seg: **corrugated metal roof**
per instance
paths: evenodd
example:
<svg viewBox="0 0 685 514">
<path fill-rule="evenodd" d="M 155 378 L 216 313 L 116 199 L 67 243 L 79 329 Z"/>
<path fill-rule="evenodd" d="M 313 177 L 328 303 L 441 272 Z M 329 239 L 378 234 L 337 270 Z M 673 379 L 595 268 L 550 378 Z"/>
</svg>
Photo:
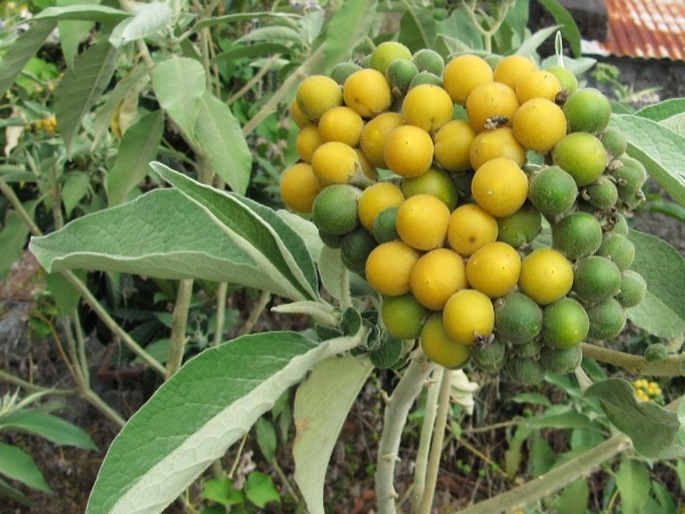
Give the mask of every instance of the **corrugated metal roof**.
<svg viewBox="0 0 685 514">
<path fill-rule="evenodd" d="M 612 55 L 633 57 L 681 60 L 685 60 L 685 0 L 605 0 L 608 16 L 608 32 L 606 41 L 598 45 Z"/>
</svg>

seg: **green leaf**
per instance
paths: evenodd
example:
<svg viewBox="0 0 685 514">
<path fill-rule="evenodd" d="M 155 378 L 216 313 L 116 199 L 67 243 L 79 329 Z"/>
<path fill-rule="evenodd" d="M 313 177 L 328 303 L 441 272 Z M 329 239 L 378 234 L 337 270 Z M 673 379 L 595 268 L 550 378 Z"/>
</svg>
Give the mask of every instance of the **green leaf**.
<svg viewBox="0 0 685 514">
<path fill-rule="evenodd" d="M 235 44 L 223 52 L 218 54 L 212 59 L 212 63 L 216 63 L 229 60 L 234 60 L 244 58 L 252 58 L 265 57 L 276 53 L 287 54 L 291 53 L 292 49 L 288 46 L 279 44 L 269 43 L 256 43 L 258 44 L 247 45 Z"/>
<path fill-rule="evenodd" d="M 680 113 L 664 120 L 660 122 L 660 125 L 667 128 L 681 136 L 685 136 L 685 113 Z"/>
<path fill-rule="evenodd" d="M 219 346 L 207 349 L 187 362 L 181 369 L 159 388 L 149 401 L 134 414 L 111 445 L 100 470 L 87 506 L 87 513 L 143 513 L 160 512 L 170 503 L 206 468 L 246 432 L 261 415 L 268 411 L 283 392 L 302 379 L 310 368 L 335 353 L 348 350 L 358 343 L 356 339 L 344 338 L 317 344 L 294 332 L 272 332 L 244 336 Z"/>
<path fill-rule="evenodd" d="M 160 105 L 169 115 L 193 146 L 197 146 L 197 141 L 194 132 L 202 98 L 206 90 L 206 78 L 204 69 L 201 63 L 195 59 L 174 57 L 165 60 L 157 64 L 152 73 L 152 85 L 157 99 Z"/>
<path fill-rule="evenodd" d="M 71 216 L 73 210 L 87 193 L 90 185 L 90 177 L 84 172 L 79 171 L 67 175 L 61 191 L 64 208 L 67 216 Z"/>
<path fill-rule="evenodd" d="M 125 132 L 121 142 L 115 163 L 107 175 L 107 187 L 108 203 L 110 207 L 124 202 L 128 194 L 151 170 L 149 164 L 157 155 L 164 128 L 164 113 L 161 109 L 146 114 Z"/>
<path fill-rule="evenodd" d="M 118 25 L 114 29 L 111 34 L 109 40 L 114 47 L 119 48 L 128 43 L 147 36 L 154 34 L 168 25 L 172 16 L 172 10 L 166 3 L 158 2 L 151 2 L 149 3 L 137 3 L 133 5 L 133 16 L 124 20 Z"/>
<path fill-rule="evenodd" d="M 74 61 L 83 38 L 93 28 L 94 22 L 89 20 L 83 21 L 64 20 L 58 21 L 59 41 L 65 61 L 69 70 L 74 72 Z M 98 5 L 100 0 L 57 0 L 57 7 L 61 7 L 79 5 L 82 7 L 86 5 Z"/>
<path fill-rule="evenodd" d="M 573 410 L 570 410 L 564 406 L 562 407 L 559 406 L 550 408 L 541 415 L 527 420 L 528 424 L 533 427 L 538 428 L 573 429 L 600 430 L 600 426 L 585 415 Z"/>
<path fill-rule="evenodd" d="M 238 505 L 244 503 L 244 498 L 242 492 L 234 487 L 231 481 L 227 478 L 220 478 L 216 479 L 211 479 L 204 482 L 201 497 L 208 500 L 218 503 L 225 506 Z M 225 509 L 220 512 L 225 513 Z"/>
<path fill-rule="evenodd" d="M 297 22 L 304 18 L 300 15 L 291 13 L 262 11 L 232 14 L 208 18 L 201 20 L 193 26 L 193 30 L 198 31 L 201 29 L 218 25 L 226 25 L 230 23 L 238 23 L 244 21 L 249 21 L 265 19 L 269 19 L 286 22 L 292 26 L 296 26 Z"/>
<path fill-rule="evenodd" d="M 540 2 L 551 14 L 557 24 L 561 25 L 561 32 L 563 36 L 569 43 L 573 56 L 578 57 L 581 55 L 581 34 L 571 13 L 557 0 L 540 0 Z"/>
<path fill-rule="evenodd" d="M 532 393 L 522 393 L 518 394 L 511 399 L 516 403 L 524 403 L 534 405 L 540 405 L 548 407 L 551 407 L 552 405 L 548 397 L 544 394 L 531 392 Z"/>
<path fill-rule="evenodd" d="M 252 155 L 241 129 L 240 124 L 226 104 L 221 101 L 207 90 L 200 98 L 198 111 L 193 131 L 196 141 L 197 148 L 208 160 L 216 174 L 224 180 L 234 192 L 243 195 L 247 190 L 250 179 L 252 164 Z"/>
<path fill-rule="evenodd" d="M 556 506 L 555 514 L 586 514 L 587 505 L 589 500 L 589 489 L 587 484 L 584 479 L 580 478 L 566 487 L 560 495 L 557 501 Z"/>
<path fill-rule="evenodd" d="M 323 287 L 334 299 L 339 300 L 348 292 L 342 289 L 348 286 L 345 279 L 349 276 L 349 272 L 341 260 L 340 250 L 329 247 L 324 245 L 321 251 L 318 262 L 318 267 Z"/>
<path fill-rule="evenodd" d="M 555 32 L 559 30 L 559 25 L 554 25 L 537 31 L 529 37 L 526 38 L 521 46 L 517 49 L 516 54 L 526 56 L 527 57 L 536 53 L 539 46 L 552 36 Z"/>
<path fill-rule="evenodd" d="M 620 129 L 628 143 L 628 154 L 640 160 L 645 166 L 651 177 L 655 179 L 669 194 L 676 201 L 685 207 L 685 154 L 682 150 L 685 146 L 685 137 L 665 127 L 654 121 L 633 115 L 612 115 L 612 124 Z"/>
<path fill-rule="evenodd" d="M 277 437 L 275 429 L 272 423 L 263 417 L 260 417 L 257 421 L 255 426 L 256 438 L 260 450 L 269 464 L 273 463 L 277 446 Z"/>
<path fill-rule="evenodd" d="M 294 230 L 298 233 L 303 240 L 314 262 L 318 261 L 320 255 L 324 245 L 318 233 L 318 229 L 314 223 L 309 220 L 304 218 L 300 215 L 291 212 L 284 209 L 278 209 L 276 212 L 278 216 Z"/>
<path fill-rule="evenodd" d="M 30 507 L 32 502 L 20 490 L 16 489 L 4 480 L 0 479 L 0 497 L 8 498 L 9 499 L 20 504 Z"/>
<path fill-rule="evenodd" d="M 30 455 L 16 447 L 8 444 L 0 443 L 0 473 L 10 479 L 18 481 L 30 487 L 50 494 L 52 491 L 46 482 L 43 476 Z"/>
<path fill-rule="evenodd" d="M 654 335 L 662 337 L 675 337 L 685 334 L 685 291 L 680 282 L 673 277 L 685 277 L 685 257 L 668 243 L 655 236 L 631 229 L 629 233 L 629 239 L 635 245 L 636 251 L 635 259 L 631 267 L 643 276 L 647 284 L 647 294 L 642 303 L 627 310 L 628 317 L 635 325 Z"/>
<path fill-rule="evenodd" d="M 673 98 L 651 105 L 644 107 L 633 114 L 656 122 L 663 121 L 671 117 L 685 112 L 685 98 Z"/>
<path fill-rule="evenodd" d="M 354 401 L 373 368 L 367 358 L 348 355 L 341 358 L 333 358 L 319 363 L 312 371 L 308 377 L 297 389 L 294 406 L 294 420 L 296 428 L 296 436 L 293 446 L 293 455 L 295 462 L 295 480 L 306 502 L 310 514 L 324 514 L 324 484 L 330 458 L 343 424 Z"/>
<path fill-rule="evenodd" d="M 298 45 L 302 43 L 303 37 L 302 33 L 298 30 L 289 27 L 281 26 L 268 26 L 254 29 L 250 31 L 244 36 L 238 39 L 236 43 L 252 43 L 261 44 L 261 42 L 274 43 L 284 45 Z"/>
<path fill-rule="evenodd" d="M 621 514 L 642 514 L 644 505 L 650 490 L 650 483 L 649 472 L 643 464 L 634 460 L 623 460 L 620 465 L 618 470 L 615 475 L 616 484 L 620 494 L 621 500 Z"/>
<path fill-rule="evenodd" d="M 409 6 L 400 21 L 400 31 L 398 40 L 409 48 L 413 53 L 423 48 L 431 48 L 435 37 L 435 20 L 431 10 Z"/>
<path fill-rule="evenodd" d="M 90 5 L 86 3 L 75 5 L 52 7 L 48 7 L 44 9 L 33 18 L 36 20 L 60 20 L 89 21 L 102 23 L 117 22 L 130 17 L 130 14 L 118 9 L 102 5 Z"/>
<path fill-rule="evenodd" d="M 12 210 L 8 215 L 0 232 L 0 247 L 2 250 L 0 253 L 0 281 L 4 281 L 7 277 L 13 264 L 21 258 L 29 235 L 29 229 L 21 216 L 16 211 Z M 22 205 L 32 218 L 38 201 L 30 201 Z"/>
<path fill-rule="evenodd" d="M 585 396 L 598 399 L 603 410 L 611 422 L 616 428 L 630 437 L 636 451 L 649 458 L 664 458 L 671 457 L 683 452 L 682 446 L 678 447 L 681 424 L 676 413 L 669 411 L 652 402 L 639 402 L 635 395 L 633 386 L 625 380 L 611 378 L 594 384 L 585 391 Z"/>
<path fill-rule="evenodd" d="M 82 294 L 60 273 L 48 273 L 45 277 L 47 286 L 56 304 L 58 311 L 61 315 L 72 315 L 78 306 Z M 82 279 L 86 279 L 85 272 L 80 270 L 75 273 Z"/>
<path fill-rule="evenodd" d="M 91 47 L 75 59 L 74 73 L 67 73 L 60 81 L 55 92 L 55 113 L 58 129 L 64 140 L 68 153 L 70 153 L 74 138 L 80 126 L 82 118 L 95 104 L 100 98 L 110 81 L 116 67 L 118 51 L 104 40 Z"/>
<path fill-rule="evenodd" d="M 534 477 L 538 477 L 543 475 L 549 471 L 553 466 L 555 462 L 555 456 L 554 452 L 549 444 L 540 434 L 540 432 L 536 432 L 533 437 L 533 440 L 530 452 L 529 465 L 531 472 Z"/>
<path fill-rule="evenodd" d="M 367 35 L 376 16 L 377 0 L 352 0 L 343 2 L 330 19 L 326 29 L 324 46 L 326 69 L 330 70 L 333 66 L 339 62 L 350 59 L 351 53 L 357 45 L 359 41 Z"/>
<path fill-rule="evenodd" d="M 19 431 L 39 436 L 49 440 L 59 445 L 76 447 L 84 449 L 97 450 L 97 447 L 86 431 L 63 419 L 44 412 L 33 410 L 19 410 L 0 418 L 0 430 Z"/>
<path fill-rule="evenodd" d="M 280 496 L 270 476 L 258 471 L 253 471 L 247 476 L 244 488 L 247 499 L 256 506 L 263 509 L 268 503 L 273 502 L 280 503 Z"/>
<path fill-rule="evenodd" d="M 4 97 L 5 93 L 12 85 L 19 74 L 28 62 L 36 53 L 40 49 L 44 42 L 54 29 L 56 23 L 52 21 L 33 22 L 28 30 L 19 36 L 5 51 L 0 62 L 0 94 Z"/>
<path fill-rule="evenodd" d="M 677 514 L 678 512 L 677 507 L 672 496 L 672 493 L 659 482 L 652 480 L 651 485 L 655 496 L 659 504 L 659 508 L 658 512 L 662 514 Z"/>
</svg>

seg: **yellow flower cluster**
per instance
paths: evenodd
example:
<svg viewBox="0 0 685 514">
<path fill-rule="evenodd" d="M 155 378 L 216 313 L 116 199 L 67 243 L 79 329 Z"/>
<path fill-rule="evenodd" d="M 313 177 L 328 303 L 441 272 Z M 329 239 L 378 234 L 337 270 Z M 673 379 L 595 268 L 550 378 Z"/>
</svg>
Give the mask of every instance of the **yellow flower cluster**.
<svg viewBox="0 0 685 514">
<path fill-rule="evenodd" d="M 637 398 L 642 401 L 648 401 L 659 397 L 662 395 L 662 391 L 658 383 L 654 382 L 650 382 L 645 379 L 638 379 L 633 382 L 633 387 L 634 387 Z"/>
</svg>

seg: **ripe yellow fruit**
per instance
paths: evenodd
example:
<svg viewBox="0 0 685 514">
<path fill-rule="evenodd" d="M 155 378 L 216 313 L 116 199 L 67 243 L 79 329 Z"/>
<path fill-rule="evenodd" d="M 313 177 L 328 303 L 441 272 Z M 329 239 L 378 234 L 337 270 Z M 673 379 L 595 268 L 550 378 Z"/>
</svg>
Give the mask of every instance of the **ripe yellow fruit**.
<svg viewBox="0 0 685 514">
<path fill-rule="evenodd" d="M 520 290 L 540 305 L 546 305 L 554 302 L 565 296 L 570 290 L 573 284 L 573 270 L 570 262 L 559 252 L 550 248 L 539 248 L 531 253 L 522 260 L 518 285 Z"/>
<path fill-rule="evenodd" d="M 360 142 L 360 146 L 370 163 L 374 166 L 380 168 L 388 168 L 384 156 L 384 151 L 389 134 L 395 129 L 403 125 L 404 122 L 402 117 L 399 113 L 391 112 L 386 112 L 380 114 L 366 123 L 361 131 Z"/>
<path fill-rule="evenodd" d="M 311 123 L 305 114 L 301 111 L 299 107 L 296 98 L 290 104 L 289 112 L 290 116 L 297 126 L 298 128 L 302 128 L 307 125 Z"/>
<path fill-rule="evenodd" d="M 361 168 L 358 156 L 355 150 L 351 147 L 343 143 L 337 142 L 327 142 L 318 147 L 313 154 L 311 163 L 315 174 L 322 185 L 339 184 L 351 183 L 360 172 Z"/>
<path fill-rule="evenodd" d="M 521 104 L 533 98 L 545 98 L 549 100 L 554 101 L 556 97 L 562 88 L 561 84 L 555 75 L 548 71 L 544 70 L 536 70 L 522 77 L 517 84 L 516 89 L 516 94 L 520 104 Z"/>
<path fill-rule="evenodd" d="M 454 102 L 463 105 L 466 103 L 467 98 L 474 88 L 482 84 L 492 82 L 493 78 L 493 72 L 491 67 L 485 60 L 478 56 L 470 54 L 465 54 L 452 58 L 446 65 L 443 74 L 443 86 Z"/>
<path fill-rule="evenodd" d="M 450 247 L 462 256 L 466 257 L 472 255 L 475 251 L 489 243 L 493 242 L 497 239 L 498 231 L 498 226 L 496 218 L 476 204 L 465 204 L 458 207 L 451 213 L 448 228 L 447 239 Z"/>
<path fill-rule="evenodd" d="M 448 122 L 441 127 L 435 135 L 434 140 L 434 156 L 436 161 L 446 170 L 452 172 L 460 172 L 468 170 L 471 166 L 469 154 L 472 143 L 477 134 L 466 120 L 454 120 Z"/>
<path fill-rule="evenodd" d="M 492 82 L 476 87 L 469 95 L 466 101 L 466 109 L 470 124 L 476 132 L 480 132 L 486 129 L 491 129 L 506 126 L 512 126 L 512 120 L 519 106 L 516 94 L 509 86 L 496 82 Z"/>
<path fill-rule="evenodd" d="M 466 274 L 467 280 L 471 287 L 493 298 L 500 297 L 514 290 L 518 282 L 521 266 L 521 260 L 517 251 L 508 244 L 498 241 L 485 245 L 469 257 L 466 267 Z"/>
<path fill-rule="evenodd" d="M 446 238 L 450 216 L 449 208 L 439 199 L 429 194 L 419 194 L 408 198 L 399 206 L 396 218 L 396 228 L 401 240 L 410 246 L 419 250 L 428 251 L 442 245 Z"/>
<path fill-rule="evenodd" d="M 421 128 L 411 125 L 403 125 L 393 130 L 388 136 L 384 150 L 384 159 L 389 169 L 398 175 L 407 178 L 420 176 L 428 170 L 433 162 L 434 150 L 433 142 L 429 134 Z"/>
<path fill-rule="evenodd" d="M 388 109 L 392 101 L 392 96 L 390 88 L 383 73 L 371 68 L 367 68 L 356 71 L 346 79 L 343 88 L 343 93 L 344 103 L 364 118 L 370 118 L 383 112 Z"/>
<path fill-rule="evenodd" d="M 413 248 L 400 241 L 390 241 L 379 245 L 368 256 L 365 268 L 366 279 L 371 287 L 380 294 L 388 296 L 398 296 L 410 292 L 410 274 L 412 269 L 419 257 L 418 252 Z"/>
<path fill-rule="evenodd" d="M 337 141 L 344 143 L 352 147 L 356 146 L 359 142 L 362 129 L 364 125 L 364 121 L 358 113 L 346 106 L 339 106 L 330 109 L 323 114 L 320 119 L 318 125 L 318 129 L 321 137 L 324 142 Z"/>
<path fill-rule="evenodd" d="M 428 318 L 425 322 L 420 335 L 420 344 L 423 351 L 428 358 L 437 364 L 449 369 L 454 369 L 464 365 L 469 360 L 471 352 L 471 345 L 461 344 L 454 341 L 448 336 L 444 326 L 442 316 L 435 315 Z"/>
<path fill-rule="evenodd" d="M 481 292 L 474 289 L 462 289 L 453 294 L 446 303 L 443 310 L 443 322 L 446 334 L 455 342 L 467 345 L 473 344 L 480 337 L 486 337 L 492 333 L 494 326 L 494 309 L 490 297 Z"/>
<path fill-rule="evenodd" d="M 421 84 L 409 90 L 402 103 L 402 115 L 406 123 L 420 128 L 427 132 L 432 133 L 436 131 L 453 118 L 453 103 L 448 93 L 442 88 L 438 86 L 429 84 Z"/>
<path fill-rule="evenodd" d="M 340 87 L 334 80 L 327 76 L 323 75 L 313 75 L 303 80 L 296 93 L 296 100 L 300 111 L 312 122 L 317 122 L 325 111 L 333 107 L 341 105 L 343 101 L 343 94 Z"/>
<path fill-rule="evenodd" d="M 510 55 L 502 58 L 497 64 L 494 69 L 494 80 L 507 85 L 515 90 L 520 78 L 537 69 L 536 63 L 529 58 L 522 55 Z"/>
<path fill-rule="evenodd" d="M 472 196 L 479 206 L 496 217 L 509 216 L 518 210 L 526 200 L 528 192 L 528 177 L 515 161 L 504 157 L 500 157 L 488 161 L 479 167 L 473 178 L 471 188 Z"/>
<path fill-rule="evenodd" d="M 369 231 L 373 231 L 374 221 L 377 215 L 383 210 L 389 207 L 397 207 L 403 203 L 404 199 L 404 195 L 398 186 L 390 182 L 379 182 L 364 190 L 359 198 L 358 213 L 361 224 Z"/>
<path fill-rule="evenodd" d="M 319 182 L 314 173 L 311 165 L 306 163 L 296 163 L 285 170 L 281 176 L 280 183 L 280 195 L 286 207 L 294 212 L 305 213 L 311 213 L 314 201 L 321 189 Z"/>
<path fill-rule="evenodd" d="M 415 298 L 424 306 L 433 310 L 441 310 L 451 295 L 457 291 L 466 287 L 467 283 L 464 260 L 460 255 L 448 248 L 436 248 L 421 256 L 413 267 L 410 277 L 410 286 Z"/>
<path fill-rule="evenodd" d="M 471 143 L 469 150 L 469 160 L 471 168 L 476 170 L 486 162 L 499 157 L 505 157 L 514 161 L 518 166 L 522 167 L 526 161 L 526 150 L 518 141 L 515 137 L 512 129 L 508 127 L 503 127 L 495 129 L 483 131 L 477 134 Z M 437 142 L 436 144 L 436 156 L 437 154 Z"/>
<path fill-rule="evenodd" d="M 566 133 L 566 119 L 562 109 L 552 101 L 541 98 L 534 98 L 521 105 L 514 116 L 512 127 L 516 138 L 525 148 L 543 154 L 549 152 L 554 146 Z"/>
<path fill-rule="evenodd" d="M 355 147 L 354 149 L 357 154 L 363 175 L 369 180 L 374 181 L 377 179 L 377 171 L 375 167 L 369 160 L 364 153 L 359 147 Z"/>
<path fill-rule="evenodd" d="M 325 141 L 323 141 L 317 125 L 309 124 L 301 128 L 296 138 L 296 150 L 299 157 L 306 163 L 311 163 L 312 158 L 314 151 Z"/>
</svg>

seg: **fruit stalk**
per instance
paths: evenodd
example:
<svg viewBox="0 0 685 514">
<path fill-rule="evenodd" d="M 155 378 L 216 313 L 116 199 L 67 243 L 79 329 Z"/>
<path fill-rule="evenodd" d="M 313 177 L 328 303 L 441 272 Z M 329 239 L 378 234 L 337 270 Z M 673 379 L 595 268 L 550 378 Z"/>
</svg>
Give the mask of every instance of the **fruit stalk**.
<svg viewBox="0 0 685 514">
<path fill-rule="evenodd" d="M 680 367 L 685 360 L 685 356 L 681 355 L 671 357 L 655 362 L 649 362 L 643 357 L 629 354 L 585 343 L 581 343 L 584 356 L 602 362 L 620 367 L 632 373 L 650 376 L 680 376 L 682 373 Z"/>
</svg>

